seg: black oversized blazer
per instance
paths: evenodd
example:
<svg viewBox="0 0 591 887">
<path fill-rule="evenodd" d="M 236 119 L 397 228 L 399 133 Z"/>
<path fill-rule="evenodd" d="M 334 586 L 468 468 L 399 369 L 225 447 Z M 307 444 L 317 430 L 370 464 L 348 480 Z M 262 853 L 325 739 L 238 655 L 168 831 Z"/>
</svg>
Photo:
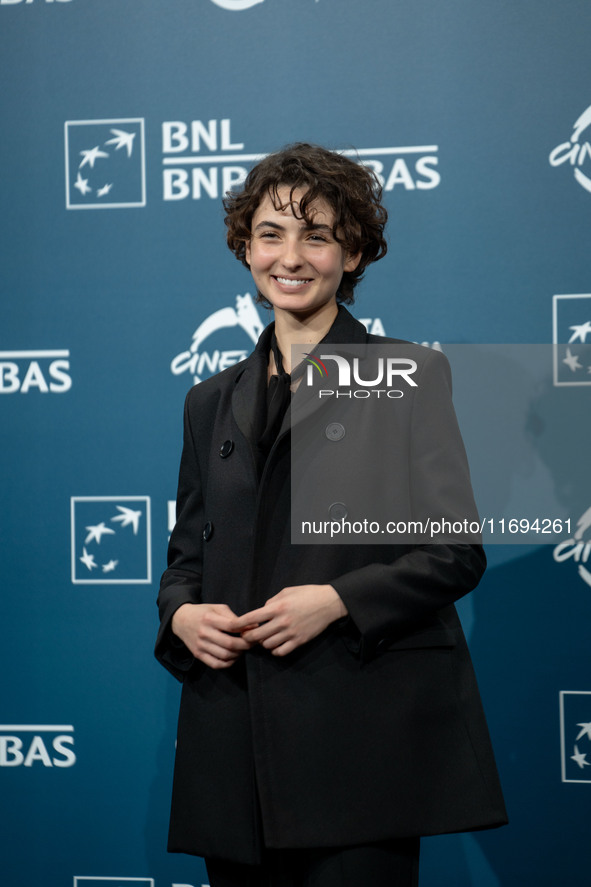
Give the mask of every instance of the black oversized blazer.
<svg viewBox="0 0 591 887">
<path fill-rule="evenodd" d="M 254 863 L 261 848 L 342 846 L 403 836 L 426 835 L 495 826 L 507 819 L 471 661 L 453 602 L 476 586 L 486 565 L 481 547 L 467 544 L 398 545 L 394 544 L 290 544 L 290 434 L 286 421 L 271 451 L 259 482 L 256 445 L 261 399 L 265 397 L 270 331 L 267 327 L 250 358 L 199 384 L 187 396 L 175 527 L 159 595 L 161 625 L 155 655 L 183 684 L 178 731 L 169 850 Z M 342 598 L 350 615 L 286 657 L 275 657 L 259 645 L 227 669 L 212 670 L 195 660 L 170 630 L 172 615 L 182 603 L 225 602 L 239 615 L 262 604 L 285 586 L 331 582 Z M 419 385 L 398 402 L 397 425 L 388 435 L 377 434 L 368 457 L 397 497 L 412 487 L 431 490 L 435 503 L 448 497 L 450 483 L 466 488 L 458 500 L 471 500 L 469 475 L 451 401 L 449 370 L 444 356 L 429 349 L 389 340 L 416 360 Z M 356 344 L 379 342 L 342 307 L 326 341 Z M 325 419 L 335 421 L 340 406 L 333 401 Z M 310 447 L 316 454 L 327 439 L 322 434 Z M 354 429 L 346 429 L 345 440 L 354 440 Z"/>
</svg>

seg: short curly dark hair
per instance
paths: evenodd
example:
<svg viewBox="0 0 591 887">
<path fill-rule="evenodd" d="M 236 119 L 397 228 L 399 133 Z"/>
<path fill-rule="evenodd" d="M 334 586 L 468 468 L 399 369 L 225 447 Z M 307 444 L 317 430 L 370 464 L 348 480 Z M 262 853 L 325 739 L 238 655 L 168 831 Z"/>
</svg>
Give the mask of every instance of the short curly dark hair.
<svg viewBox="0 0 591 887">
<path fill-rule="evenodd" d="M 229 192 L 223 200 L 228 245 L 237 258 L 247 267 L 246 246 L 251 237 L 251 227 L 253 215 L 268 193 L 278 211 L 291 203 L 295 215 L 293 195 L 297 189 L 306 192 L 298 204 L 298 216 L 311 225 L 312 219 L 307 213 L 315 200 L 322 199 L 332 208 L 335 218 L 333 235 L 349 255 L 362 254 L 356 270 L 344 272 L 337 295 L 338 302 L 350 303 L 354 302 L 354 289 L 369 264 L 382 258 L 388 252 L 384 232 L 388 211 L 381 205 L 382 188 L 373 171 L 341 154 L 322 147 L 301 142 L 289 145 L 277 152 L 267 155 L 249 173 L 240 192 Z M 281 187 L 290 187 L 290 197 L 288 203 L 282 205 L 278 192 Z M 266 301 L 259 292 L 258 300 Z"/>
</svg>

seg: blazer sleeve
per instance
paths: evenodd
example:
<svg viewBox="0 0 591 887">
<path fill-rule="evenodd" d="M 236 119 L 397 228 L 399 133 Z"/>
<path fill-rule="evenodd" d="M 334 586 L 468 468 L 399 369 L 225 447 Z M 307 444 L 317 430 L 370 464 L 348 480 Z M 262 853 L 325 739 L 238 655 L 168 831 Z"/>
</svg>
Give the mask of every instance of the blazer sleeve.
<svg viewBox="0 0 591 887">
<path fill-rule="evenodd" d="M 441 542 L 393 545 L 393 560 L 381 563 L 371 563 L 335 578 L 332 583 L 345 604 L 359 636 L 353 648 L 364 658 L 370 657 L 380 645 L 413 632 L 437 623 L 437 613 L 473 589 L 478 583 L 486 567 L 486 558 L 478 536 L 467 542 Z M 422 368 L 411 416 L 408 471 L 412 495 L 413 517 L 424 521 L 427 517 L 462 521 L 479 519 L 472 492 L 468 463 L 451 398 L 451 373 L 447 359 L 439 352 L 431 351 Z"/>
<path fill-rule="evenodd" d="M 193 664 L 194 658 L 182 641 L 172 633 L 171 623 L 174 612 L 185 603 L 197 604 L 201 602 L 202 566 L 203 496 L 201 473 L 189 416 L 190 391 L 185 401 L 184 418 L 183 448 L 180 467 L 176 511 L 176 523 L 171 535 L 168 551 L 168 567 L 162 576 L 157 602 L 159 610 L 160 626 L 155 645 L 155 655 L 159 662 L 180 681 Z"/>
</svg>

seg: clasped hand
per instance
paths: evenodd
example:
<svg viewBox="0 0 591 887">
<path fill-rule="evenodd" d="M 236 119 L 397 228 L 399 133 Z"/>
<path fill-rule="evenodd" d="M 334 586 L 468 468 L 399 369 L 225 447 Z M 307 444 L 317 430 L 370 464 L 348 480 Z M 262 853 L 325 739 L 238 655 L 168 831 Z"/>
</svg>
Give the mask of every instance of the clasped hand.
<svg viewBox="0 0 591 887">
<path fill-rule="evenodd" d="M 317 636 L 331 623 L 347 615 L 347 609 L 335 589 L 330 585 L 302 585 L 285 588 L 266 602 L 264 606 L 237 617 L 227 604 L 184 604 L 175 612 L 172 622 L 173 633 L 183 641 L 195 658 L 212 668 L 225 668 L 231 666 L 241 654 L 256 644 L 260 644 L 275 656 L 284 656 Z"/>
</svg>

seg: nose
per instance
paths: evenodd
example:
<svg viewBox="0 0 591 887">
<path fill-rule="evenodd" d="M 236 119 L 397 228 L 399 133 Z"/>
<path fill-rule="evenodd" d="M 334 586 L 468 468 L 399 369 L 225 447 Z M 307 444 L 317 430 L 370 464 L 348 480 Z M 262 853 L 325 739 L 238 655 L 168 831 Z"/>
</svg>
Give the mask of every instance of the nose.
<svg viewBox="0 0 591 887">
<path fill-rule="evenodd" d="M 286 237 L 283 244 L 283 249 L 281 259 L 283 266 L 288 270 L 293 271 L 300 267 L 303 263 L 303 259 L 301 254 L 300 243 L 298 237 Z"/>
</svg>

